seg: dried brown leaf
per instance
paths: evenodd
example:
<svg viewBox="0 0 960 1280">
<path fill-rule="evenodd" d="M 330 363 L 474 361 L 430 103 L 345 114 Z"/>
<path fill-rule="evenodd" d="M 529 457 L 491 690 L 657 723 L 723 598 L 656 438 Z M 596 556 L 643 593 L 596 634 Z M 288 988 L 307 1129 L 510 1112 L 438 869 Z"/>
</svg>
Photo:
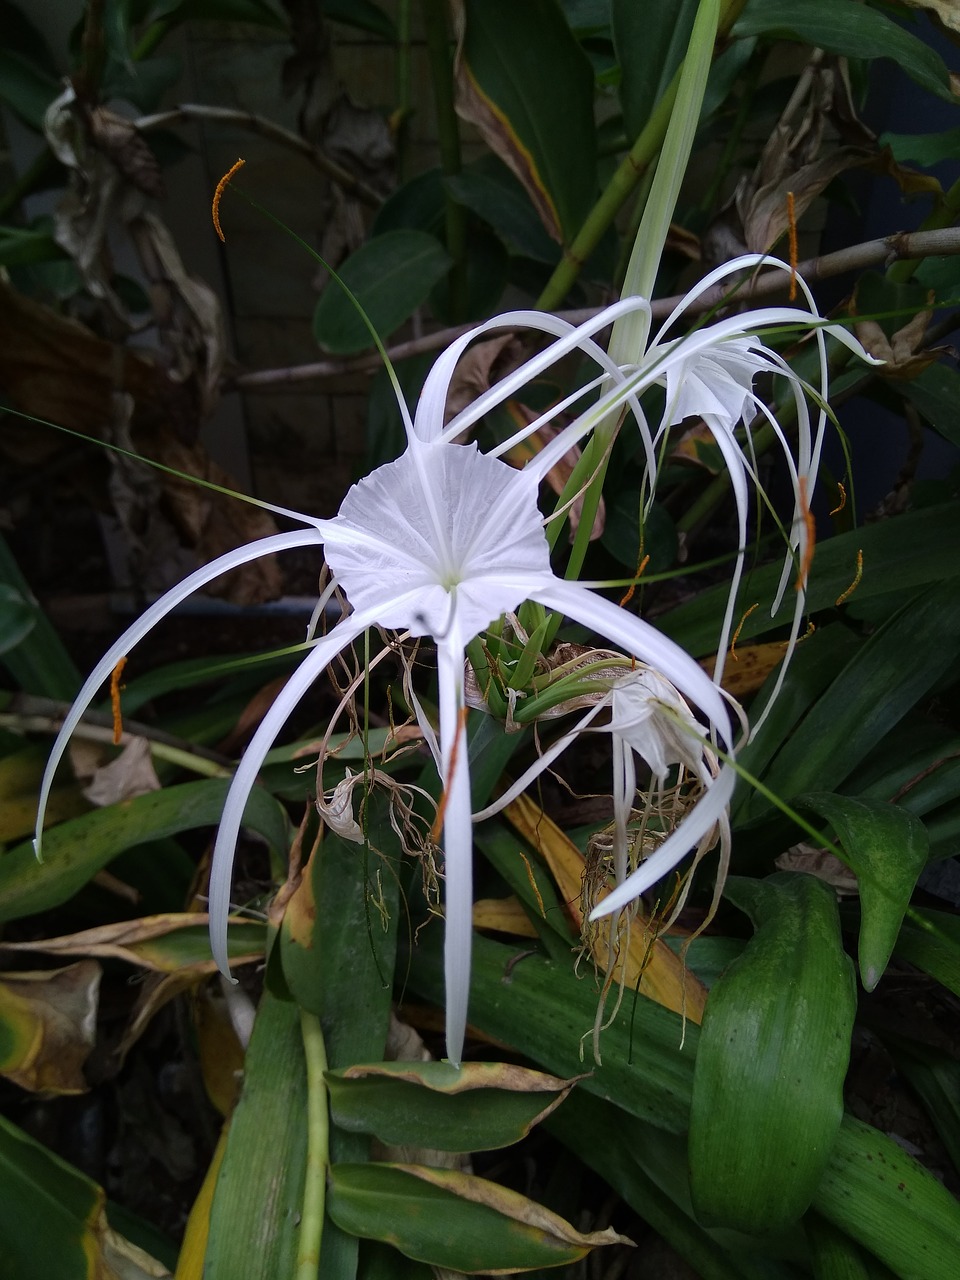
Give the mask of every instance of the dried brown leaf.
<svg viewBox="0 0 960 1280">
<path fill-rule="evenodd" d="M 84 960 L 61 969 L 0 974 L 0 1042 L 3 1046 L 0 1062 L 0 1072 L 23 1088 L 36 1092 L 77 1095 L 88 1088 L 82 1068 L 94 1045 L 101 967 L 95 960 Z"/>
</svg>

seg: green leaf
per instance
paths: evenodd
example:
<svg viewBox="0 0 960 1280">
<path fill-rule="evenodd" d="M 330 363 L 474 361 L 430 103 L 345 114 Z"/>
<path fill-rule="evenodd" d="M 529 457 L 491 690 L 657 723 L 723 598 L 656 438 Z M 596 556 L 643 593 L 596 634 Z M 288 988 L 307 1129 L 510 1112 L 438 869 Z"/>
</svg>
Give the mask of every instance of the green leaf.
<svg viewBox="0 0 960 1280">
<path fill-rule="evenodd" d="M 561 1103 L 574 1083 L 524 1068 L 496 1063 L 467 1063 L 459 1068 L 440 1062 L 416 1063 L 401 1062 L 354 1066 L 327 1074 L 332 1118 L 337 1125 L 358 1132 L 373 1134 L 388 1145 L 425 1147 L 444 1151 L 467 1152 L 496 1149 L 517 1142 Z"/>
<path fill-rule="evenodd" d="M 154 1261 L 142 1253 L 139 1258 L 126 1240 L 112 1232 L 107 1218 L 105 1193 L 98 1185 L 0 1115 L 0 1239 L 0 1280 L 26 1280 L 30 1277 L 41 1277 L 45 1280 L 86 1280 L 90 1277 L 123 1276 L 125 1280 L 145 1280 L 163 1273 Z"/>
<path fill-rule="evenodd" d="M 407 229 L 386 232 L 370 240 L 346 260 L 338 271 L 382 339 L 386 338 L 424 302 L 433 287 L 450 268 L 450 258 L 438 240 L 422 231 Z M 329 351 L 347 355 L 373 346 L 370 334 L 353 301 L 335 280 L 330 280 L 319 300 L 314 315 L 313 330 L 316 340 Z"/>
<path fill-rule="evenodd" d="M 950 913 L 928 909 L 914 909 L 904 924 L 897 941 L 895 953 L 898 957 L 909 961 L 941 983 L 956 995 L 960 997 L 960 918 Z"/>
<path fill-rule="evenodd" d="M 272 1280 L 293 1275 L 306 1162 L 306 1086 L 304 1057 L 297 1006 L 265 991 L 258 1009 L 251 1040 L 245 1057 L 243 1091 L 232 1120 L 210 1214 L 210 1229 L 203 1273 L 205 1280 Z"/>
<path fill-rule="evenodd" d="M 879 146 L 889 146 L 896 160 L 901 163 L 913 162 L 925 166 L 931 166 L 945 160 L 954 161 L 960 149 L 960 128 L 953 128 L 941 132 L 910 135 L 883 133 L 878 140 Z"/>
<path fill-rule="evenodd" d="M 858 550 L 863 553 L 863 573 L 852 600 L 867 600 L 890 592 L 893 598 L 909 589 L 960 575 L 960 560 L 955 551 L 960 542 L 960 503 L 952 502 L 915 511 L 834 537 L 817 546 L 811 571 L 806 607 L 812 612 L 832 607 L 839 596 L 849 588 L 855 576 Z M 709 653 L 715 646 L 728 592 L 726 584 L 698 594 L 696 598 L 658 619 L 658 627 L 696 657 Z M 781 560 L 747 575 L 739 599 L 761 605 L 744 620 L 738 644 L 786 625 L 787 609 L 772 619 L 769 612 L 782 572 Z"/>
<path fill-rule="evenodd" d="M 579 229 L 595 199 L 597 185 L 592 70 L 555 0 L 527 0 L 519 5 L 510 0 L 464 0 L 465 25 L 458 74 L 458 112 L 480 128 L 489 147 L 520 178 L 550 235 L 568 242 Z"/>
<path fill-rule="evenodd" d="M 874 990 L 888 964 L 918 877 L 926 865 L 929 849 L 927 832 L 919 818 L 901 807 L 875 800 L 867 800 L 829 793 L 808 793 L 796 799 L 796 807 L 811 809 L 830 823 L 838 837 L 840 857 L 856 873 L 862 914 L 858 957 L 861 980 L 866 991 Z"/>
<path fill-rule="evenodd" d="M 30 589 L 4 539 L 0 535 L 0 582 L 7 584 L 23 600 L 29 603 L 34 622 L 29 634 L 29 642 L 15 645 L 5 651 L 2 661 L 20 687 L 25 691 L 65 700 L 72 700 L 83 681 L 80 674 L 55 630 L 30 593 Z"/>
<path fill-rule="evenodd" d="M 942 436 L 955 445 L 960 445 L 960 425 L 957 421 L 956 408 L 960 394 L 960 376 L 955 369 L 938 362 L 922 371 L 917 377 L 898 384 L 899 391 L 918 411 L 925 420 Z"/>
<path fill-rule="evenodd" d="M 558 1216 L 525 1197 L 489 1181 L 453 1171 L 399 1164 L 333 1165 L 330 1174 L 329 1212 L 332 1218 L 345 1231 L 391 1244 L 409 1257 L 466 1274 L 508 1272 L 561 1265 L 579 1260 L 598 1245 L 624 1242 L 611 1230 L 583 1235 Z"/>
<path fill-rule="evenodd" d="M 418 230 L 438 237 L 442 236 L 445 218 L 444 178 L 442 168 L 436 167 L 412 178 L 392 192 L 376 212 L 371 229 L 371 239 L 376 239 L 388 232 L 404 229 Z"/>
<path fill-rule="evenodd" d="M 325 19 L 340 23 L 376 35 L 389 42 L 395 42 L 397 38 L 396 26 L 392 18 L 371 0 L 324 0 L 323 15 Z"/>
<path fill-rule="evenodd" d="M 843 951 L 834 892 L 814 877 L 779 873 L 761 882 L 734 876 L 727 880 L 726 895 L 751 916 L 757 928 L 751 943 L 709 991 L 694 1074 L 690 1129 L 691 1191 L 698 1218 L 703 1223 L 759 1233 L 782 1228 L 799 1219 L 810 1203 L 823 1176 L 843 1113 L 843 1089 L 856 1004 L 852 966 Z"/>
<path fill-rule="evenodd" d="M 43 911 L 66 901 L 119 853 L 139 843 L 202 826 L 215 826 L 219 820 L 230 781 L 215 779 L 187 783 L 150 793 L 64 822 L 44 833 L 42 862 L 37 860 L 31 840 L 21 844 L 0 856 L 0 922 Z M 279 856 L 287 856 L 289 821 L 283 808 L 262 789 L 253 789 L 245 811 L 244 824 L 260 833 Z"/>
<path fill-rule="evenodd" d="M 36 610 L 15 588 L 0 582 L 0 654 L 20 644 L 34 628 L 36 621 Z"/>
<path fill-rule="evenodd" d="M 737 1265 L 739 1250 L 729 1249 L 695 1219 L 687 1190 L 688 1174 L 683 1139 L 668 1136 L 626 1115 L 611 1101 L 604 1101 L 577 1089 L 564 1106 L 549 1119 L 546 1127 L 612 1188 L 654 1231 L 667 1240 L 701 1280 L 740 1280 L 753 1273 Z M 790 1280 L 794 1273 L 779 1269 L 772 1259 L 765 1259 L 764 1280 Z M 653 1161 L 660 1167 L 650 1168 L 652 1154 L 660 1144 L 675 1147 L 666 1151 L 666 1160 Z"/>
<path fill-rule="evenodd" d="M 818 1212 L 888 1266 L 902 1280 L 956 1280 L 957 1244 L 960 1239 L 960 1205 L 939 1181 L 890 1138 L 850 1116 L 845 1116 L 813 1203 Z"/>
<path fill-rule="evenodd" d="M 559 1077 L 572 1077 L 582 1070 L 581 1043 L 592 1031 L 599 996 L 594 982 L 574 975 L 572 958 L 555 961 L 474 935 L 469 1022 L 494 1039 L 508 1045 Z M 626 992 L 619 1014 L 601 1038 L 603 1059 L 579 1087 L 599 1096 L 616 1098 L 625 1111 L 675 1133 L 686 1130 L 698 1027 L 641 995 Z M 443 1004 L 442 940 L 437 929 L 422 930 L 410 958 L 409 985 L 415 993 Z"/>
<path fill-rule="evenodd" d="M 28 58 L 8 47 L 0 47 L 0 102 L 5 103 L 18 118 L 37 132 L 42 131 L 44 115 L 48 107 L 61 91 L 61 85 L 55 77 L 44 71 Z"/>
<path fill-rule="evenodd" d="M 802 792 L 838 787 L 851 772 L 945 674 L 955 669 L 960 653 L 960 595 L 953 580 L 946 579 L 913 599 L 876 631 L 839 673 L 774 759 L 763 781 L 777 794 L 789 800 Z M 758 796 L 748 810 L 757 813 L 767 803 Z"/>
<path fill-rule="evenodd" d="M 534 208 L 522 187 L 504 166 L 493 168 L 472 166 L 459 174 L 445 178 L 444 185 L 454 199 L 488 223 L 511 253 L 552 265 L 559 259 L 559 247 L 547 234 Z"/>
<path fill-rule="evenodd" d="M 699 0 L 677 0 L 671 5 L 642 5 L 633 0 L 612 0 L 611 13 L 614 40 L 621 71 L 619 93 L 627 136 L 631 141 L 640 134 L 661 96 L 685 56 Z"/>
<path fill-rule="evenodd" d="M 956 1170 L 960 1173 L 960 1061 L 944 1052 L 916 1040 L 909 1040 L 888 1035 L 883 1036 L 885 1046 L 890 1053 L 899 1072 L 922 1101 Z"/>
<path fill-rule="evenodd" d="M 54 240 L 49 230 L 41 229 L 27 229 L 4 226 L 0 228 L 0 266 L 15 266 L 55 260 L 66 260 L 67 256 Z"/>
<path fill-rule="evenodd" d="M 732 33 L 734 37 L 762 35 L 796 40 L 836 54 L 862 59 L 887 58 L 893 60 L 920 85 L 940 97 L 953 101 L 947 69 L 939 55 L 919 38 L 881 13 L 854 0 L 749 0 Z"/>
</svg>

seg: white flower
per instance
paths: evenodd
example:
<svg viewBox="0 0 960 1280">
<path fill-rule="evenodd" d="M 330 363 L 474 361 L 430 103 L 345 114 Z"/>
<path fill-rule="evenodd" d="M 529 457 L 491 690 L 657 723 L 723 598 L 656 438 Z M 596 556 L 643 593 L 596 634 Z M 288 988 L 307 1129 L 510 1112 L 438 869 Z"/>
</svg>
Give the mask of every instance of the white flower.
<svg viewBox="0 0 960 1280">
<path fill-rule="evenodd" d="M 580 585 L 558 579 L 552 572 L 536 494 L 542 467 L 518 470 L 470 445 L 423 440 L 409 427 L 406 453 L 352 486 L 334 520 L 297 516 L 308 528 L 277 535 L 229 553 L 192 575 L 157 602 L 111 647 L 84 685 L 54 745 L 42 785 L 37 840 L 56 765 L 77 722 L 118 661 L 177 602 L 227 569 L 270 551 L 321 543 L 334 579 L 354 610 L 314 644 L 262 721 L 240 761 L 226 801 L 215 848 L 210 889 L 211 942 L 217 963 L 227 973 L 226 935 L 232 864 L 244 808 L 265 756 L 294 707 L 331 660 L 370 626 L 377 625 L 432 636 L 436 643 L 439 684 L 439 737 L 422 721 L 435 753 L 443 788 L 446 1023 L 448 1057 L 459 1063 L 464 1039 L 469 986 L 472 915 L 472 829 L 464 688 L 465 645 L 500 615 L 531 599 L 604 635 L 625 652 L 667 674 L 684 696 L 699 707 L 728 750 L 732 751 L 732 732 L 725 704 L 711 681 L 685 652 L 646 623 Z M 711 829 L 729 799 L 734 777 L 728 767 L 658 853 L 676 861 Z"/>
<path fill-rule="evenodd" d="M 827 420 L 828 369 L 825 336 L 826 332 L 868 363 L 877 363 L 842 326 L 825 323 L 804 280 L 796 278 L 808 307 L 774 306 L 743 312 L 676 337 L 670 335 L 695 301 L 725 278 L 764 267 L 791 272 L 786 262 L 754 253 L 737 258 L 708 274 L 683 298 L 642 351 L 630 353 L 630 362 L 618 365 L 592 338 L 607 325 L 628 324 L 638 313 L 645 319 L 641 331 L 649 330 L 650 302 L 640 297 L 625 297 L 577 328 L 558 318 L 531 311 L 516 311 L 492 319 L 463 335 L 442 354 L 427 377 L 416 418 L 416 431 L 425 439 L 450 440 L 459 438 L 490 411 L 578 347 L 601 370 L 597 376 L 496 447 L 493 453 L 501 454 L 598 388 L 600 395 L 551 441 L 535 460 L 540 475 L 592 429 L 614 430 L 624 407 L 632 411 L 645 459 L 644 491 L 651 502 L 656 483 L 658 449 L 665 432 L 688 417 L 701 417 L 711 431 L 728 471 L 738 514 L 739 536 L 738 554 L 717 647 L 714 682 L 721 683 L 746 550 L 750 482 L 760 489 L 749 437 L 742 445 L 735 436 L 736 428 L 757 415 L 767 420 L 775 435 L 790 474 L 794 504 L 786 529 L 788 542 L 781 581 L 770 611 L 776 615 L 792 576 L 798 582 L 786 653 L 764 717 L 773 706 L 798 635 L 805 604 L 805 571 L 811 551 L 807 519 Z M 531 328 L 554 336 L 556 341 L 508 375 L 444 425 L 443 409 L 456 362 L 476 336 L 501 326 Z M 763 344 L 759 335 L 766 330 L 810 330 L 817 347 L 818 375 L 816 387 L 805 384 L 780 355 Z M 768 406 L 754 393 L 754 380 L 760 372 L 786 378 L 796 408 L 796 453 Z M 654 384 L 666 387 L 666 406 L 661 422 L 651 429 L 638 398 Z M 809 399 L 815 403 L 815 419 L 811 419 Z"/>
</svg>

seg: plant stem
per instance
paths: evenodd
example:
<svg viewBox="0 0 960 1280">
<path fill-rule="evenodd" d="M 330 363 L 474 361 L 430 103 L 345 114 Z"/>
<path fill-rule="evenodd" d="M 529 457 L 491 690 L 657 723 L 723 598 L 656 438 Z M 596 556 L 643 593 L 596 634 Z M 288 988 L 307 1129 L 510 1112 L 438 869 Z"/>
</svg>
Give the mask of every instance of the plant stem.
<svg viewBox="0 0 960 1280">
<path fill-rule="evenodd" d="M 460 138 L 454 102 L 453 76 L 446 16 L 446 0 L 422 0 L 423 14 L 436 110 L 441 167 L 445 176 L 457 176 L 461 170 Z M 449 274 L 450 310 L 455 319 L 467 314 L 468 294 L 466 266 L 467 231 L 466 210 L 445 191 L 445 217 L 446 247 L 454 263 Z"/>
<path fill-rule="evenodd" d="M 313 1014 L 300 1009 L 301 1028 L 306 1064 L 307 1088 L 307 1155 L 302 1209 L 294 1280 L 317 1280 L 325 1211 L 326 1180 L 329 1163 L 329 1122 L 326 1084 L 324 1074 L 327 1068 L 327 1058 L 320 1019 Z"/>
<path fill-rule="evenodd" d="M 850 272 L 897 262 L 901 259 L 960 255 L 960 228 L 952 226 L 944 229 L 910 233 L 899 233 L 854 245 L 798 264 L 798 272 L 810 284 Z M 230 389 L 251 390 L 338 376 L 348 373 L 374 372 L 382 367 L 382 359 L 377 353 L 344 360 L 328 360 L 284 368 L 254 371 L 238 375 L 228 385 Z M 464 333 L 471 326 L 459 324 L 388 348 L 387 355 L 393 361 L 444 347 Z M 785 277 L 780 271 L 767 271 L 737 289 L 736 298 L 740 304 L 785 293 Z M 700 295 L 685 311 L 691 316 L 710 311 L 720 306 L 729 290 L 719 286 Z M 665 319 L 682 300 L 682 294 L 655 300 L 651 307 L 652 319 Z M 574 324 L 580 324 L 597 314 L 598 306 L 554 312 Z"/>
<path fill-rule="evenodd" d="M 377 191 L 351 173 L 304 138 L 264 118 L 249 112 L 200 104 L 184 103 L 170 110 L 143 117 L 133 122 L 139 131 L 168 127 L 186 121 L 209 121 L 241 128 L 265 137 L 305 156 L 322 172 L 346 191 L 368 206 L 378 208 L 383 200 Z"/>
<path fill-rule="evenodd" d="M 588 259 L 624 203 L 655 159 L 664 140 L 671 119 L 683 68 L 681 63 L 651 114 L 644 128 L 615 172 L 555 270 L 536 303 L 538 310 L 553 310 L 561 304 Z M 724 0 L 719 17 L 718 35 L 723 36 L 729 31 L 745 4 L 745 0 Z"/>
</svg>

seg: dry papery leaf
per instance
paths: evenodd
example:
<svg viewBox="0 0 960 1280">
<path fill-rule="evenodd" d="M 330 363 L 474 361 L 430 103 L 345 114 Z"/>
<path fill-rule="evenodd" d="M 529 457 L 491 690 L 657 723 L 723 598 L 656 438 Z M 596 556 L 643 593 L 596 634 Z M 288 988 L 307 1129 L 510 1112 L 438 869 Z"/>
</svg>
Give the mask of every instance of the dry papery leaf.
<svg viewBox="0 0 960 1280">
<path fill-rule="evenodd" d="M 143 737 L 131 736 L 126 741 L 120 755 L 108 763 L 97 768 L 90 783 L 83 789 L 83 794 L 90 803 L 98 807 L 104 807 L 161 789 L 161 784 L 153 766 L 149 740 Z"/>
<path fill-rule="evenodd" d="M 856 875 L 834 855 L 825 849 L 816 847 L 806 842 L 802 842 L 792 846 L 774 860 L 778 870 L 801 872 L 817 877 L 834 889 L 838 896 L 853 896 L 859 893 Z"/>
<path fill-rule="evenodd" d="M 87 959 L 56 970 L 0 973 L 0 1027 L 3 1031 L 2 1074 L 24 1088 L 36 1092 L 77 1095 L 88 1088 L 82 1068 L 94 1045 L 101 967 L 96 961 Z"/>
<path fill-rule="evenodd" d="M 944 356 L 953 353 L 950 346 L 939 346 L 920 350 L 933 314 L 933 310 L 923 310 L 912 318 L 889 338 L 877 322 L 869 319 L 859 320 L 854 327 L 856 335 L 870 355 L 883 360 L 884 364 L 877 372 L 880 377 L 893 380 L 909 381 Z M 932 292 L 928 295 L 928 302 L 933 304 L 934 296 Z"/>
<path fill-rule="evenodd" d="M 169 467 L 235 490 L 237 483 L 211 460 L 202 447 L 185 439 L 180 427 L 197 421 L 188 388 L 173 381 L 145 355 L 101 339 L 86 326 L 24 296 L 0 278 L 0 384 L 15 409 L 51 423 L 140 452 Z M 142 544 L 145 561 L 138 581 L 153 580 L 157 590 L 182 576 L 184 566 L 174 555 L 184 541 L 203 562 L 229 549 L 277 531 L 272 517 L 261 509 L 160 472 L 110 453 L 113 491 L 122 505 L 126 541 L 132 546 Z M 0 447 L 11 458 L 28 467 L 42 465 L 65 447 L 66 437 L 7 414 L 0 436 Z M 266 557 L 221 578 L 207 589 L 243 605 L 274 598 L 281 592 L 281 573 L 273 557 Z M 154 528 L 144 532 L 144 521 L 162 522 L 166 529 L 167 579 L 155 550 L 164 536 Z M 169 530 L 172 513 L 177 535 Z"/>
<path fill-rule="evenodd" d="M 906 3 L 912 7 L 924 9 L 936 16 L 948 29 L 960 33 L 960 0 L 905 0 Z"/>
</svg>

